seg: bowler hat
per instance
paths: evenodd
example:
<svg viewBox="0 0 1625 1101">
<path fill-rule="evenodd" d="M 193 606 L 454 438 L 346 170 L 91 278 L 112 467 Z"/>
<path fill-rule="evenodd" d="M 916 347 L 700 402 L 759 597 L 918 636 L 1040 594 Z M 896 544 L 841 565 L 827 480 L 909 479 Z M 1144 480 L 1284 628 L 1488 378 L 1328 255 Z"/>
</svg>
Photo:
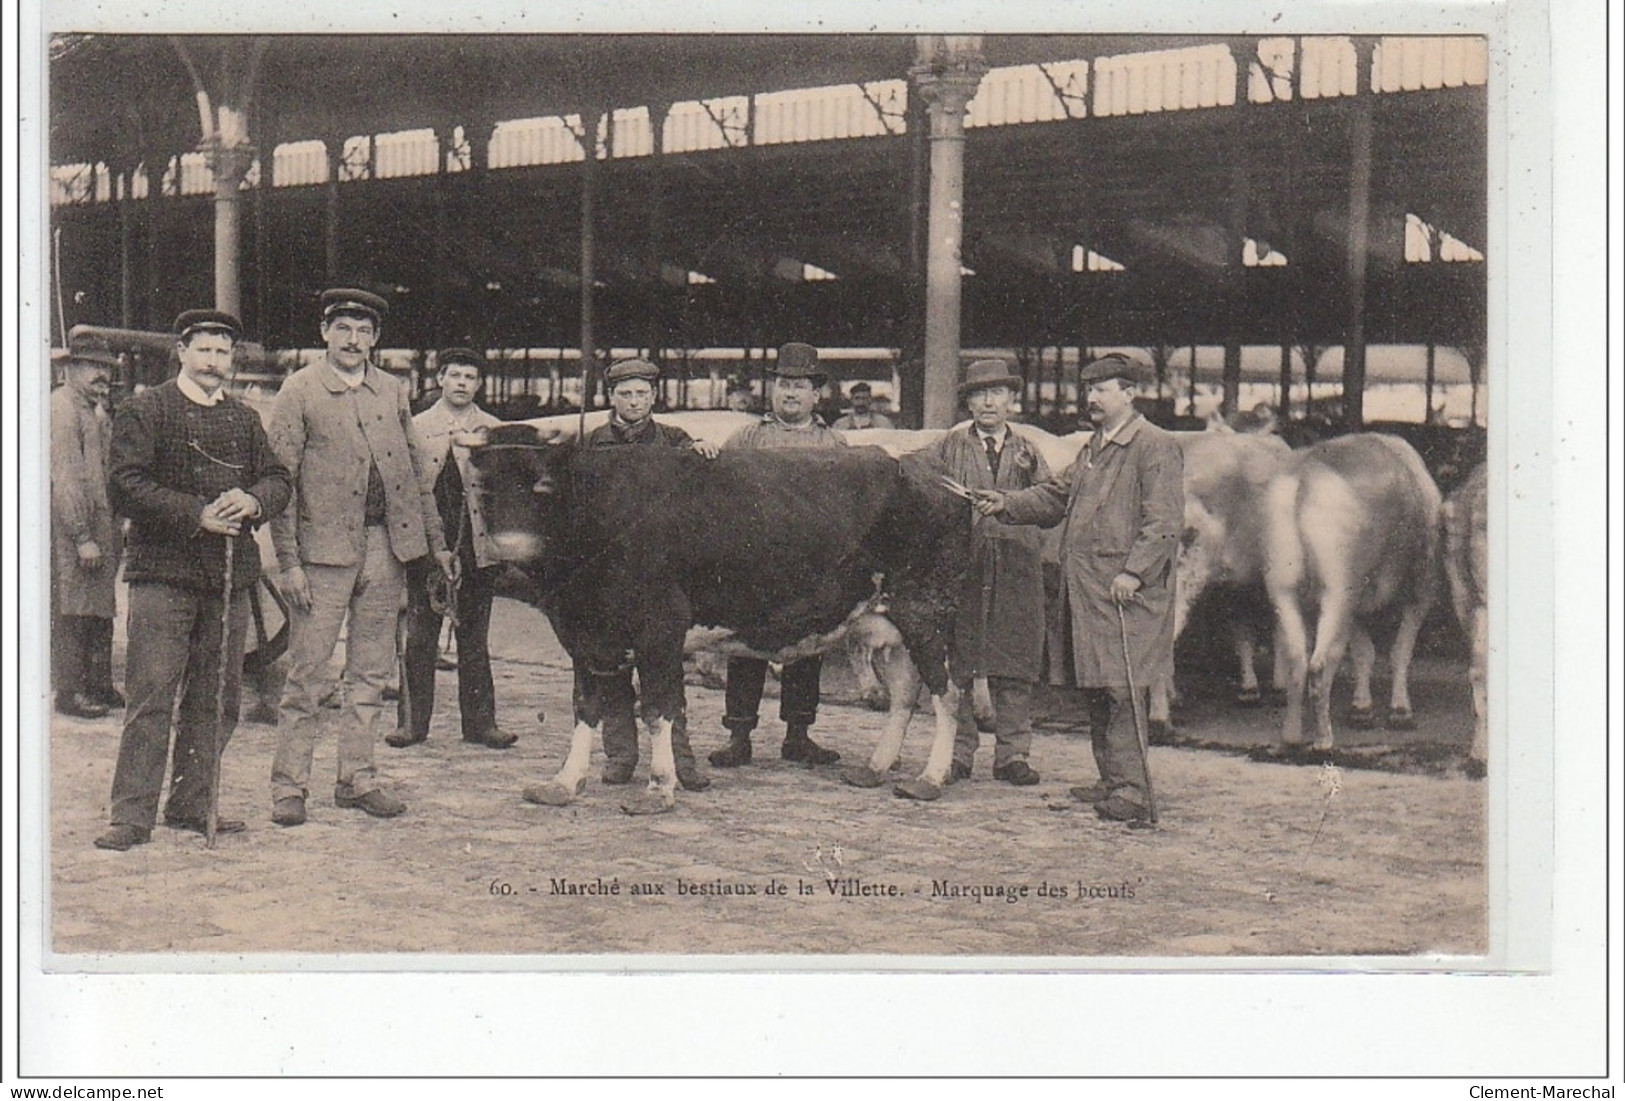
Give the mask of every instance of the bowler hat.
<svg viewBox="0 0 1625 1101">
<path fill-rule="evenodd" d="M 799 342 L 789 342 L 779 348 L 776 360 L 767 370 L 777 377 L 810 379 L 820 386 L 828 381 L 828 373 L 821 368 L 817 351 L 813 346 Z"/>
<path fill-rule="evenodd" d="M 178 339 L 184 340 L 194 332 L 210 332 L 228 335 L 235 341 L 242 337 L 242 324 L 234 315 L 222 311 L 207 309 L 193 309 L 182 312 L 175 320 L 173 330 Z"/>
<path fill-rule="evenodd" d="M 1110 379 L 1118 379 L 1136 386 L 1147 384 L 1152 378 L 1149 368 L 1135 359 L 1120 353 L 1112 353 L 1090 361 L 1081 368 L 1078 382 L 1085 385 Z"/>
<path fill-rule="evenodd" d="M 441 350 L 436 355 L 437 371 L 442 371 L 449 366 L 455 364 L 460 364 L 472 366 L 483 373 L 486 368 L 486 361 L 480 353 L 472 349 L 464 347 L 454 347 Z"/>
<path fill-rule="evenodd" d="M 376 324 L 380 324 L 389 311 L 388 303 L 379 296 L 363 290 L 352 288 L 332 288 L 322 292 L 320 298 L 322 318 L 324 323 L 336 314 L 347 314 L 370 317 Z"/>
<path fill-rule="evenodd" d="M 1000 387 L 1005 387 L 1020 394 L 1024 386 L 1024 380 L 1012 372 L 1004 361 L 995 359 L 974 361 L 967 369 L 965 381 L 958 386 L 958 393 L 961 399 L 978 390 Z"/>
<path fill-rule="evenodd" d="M 640 379 L 652 382 L 659 378 L 659 368 L 649 361 L 637 358 L 633 358 L 616 362 L 609 367 L 605 376 L 607 387 L 613 389 L 619 382 L 635 379 Z"/>
<path fill-rule="evenodd" d="M 859 381 L 852 386 L 848 392 L 849 396 L 860 394 L 868 394 L 872 395 L 872 388 L 868 382 L 863 381 Z"/>
</svg>

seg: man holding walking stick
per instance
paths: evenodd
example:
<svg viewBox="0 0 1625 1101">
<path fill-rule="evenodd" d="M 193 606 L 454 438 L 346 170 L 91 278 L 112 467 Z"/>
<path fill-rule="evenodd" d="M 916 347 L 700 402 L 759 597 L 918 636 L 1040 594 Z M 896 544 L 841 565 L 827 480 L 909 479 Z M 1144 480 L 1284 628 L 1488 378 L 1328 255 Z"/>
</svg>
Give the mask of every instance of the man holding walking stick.
<svg viewBox="0 0 1625 1101">
<path fill-rule="evenodd" d="M 293 490 L 288 470 L 274 456 L 258 414 L 224 392 L 241 326 L 235 317 L 216 310 L 182 312 L 175 324 L 180 375 L 123 403 L 113 422 L 109 495 L 115 510 L 131 519 L 125 573 L 130 588 L 126 680 L 128 707 L 114 776 L 109 830 L 94 840 L 98 848 L 121 851 L 149 841 L 157 816 L 174 715 L 175 739 L 165 825 L 200 833 L 208 832 L 219 758 L 236 723 L 248 610 L 247 590 L 259 580 L 259 555 L 252 538 L 236 538 L 282 511 Z M 214 832 L 231 833 L 245 829 L 241 820 L 216 819 Z"/>
<path fill-rule="evenodd" d="M 1184 509 L 1182 453 L 1172 435 L 1146 421 L 1134 408 L 1134 399 L 1149 375 L 1147 367 L 1115 353 L 1090 362 L 1079 372 L 1095 433 L 1082 453 L 1060 477 L 1018 492 L 975 491 L 977 511 L 1006 523 L 1052 526 L 1063 521 L 1062 585 L 1072 655 L 1051 655 L 1051 677 L 1069 674 L 1085 692 L 1100 785 L 1072 790 L 1104 819 L 1136 823 L 1155 819 L 1144 743 L 1136 729 L 1148 684 L 1172 671 L 1175 569 Z"/>
</svg>

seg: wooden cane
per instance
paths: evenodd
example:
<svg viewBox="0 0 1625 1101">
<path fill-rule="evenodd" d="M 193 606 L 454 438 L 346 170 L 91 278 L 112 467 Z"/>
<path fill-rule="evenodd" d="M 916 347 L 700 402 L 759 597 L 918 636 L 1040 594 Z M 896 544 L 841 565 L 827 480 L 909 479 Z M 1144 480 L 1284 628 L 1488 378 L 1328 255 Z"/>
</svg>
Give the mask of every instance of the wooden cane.
<svg viewBox="0 0 1625 1101">
<path fill-rule="evenodd" d="M 217 834 L 220 775 L 223 752 L 222 732 L 224 728 L 225 699 L 230 651 L 230 627 L 235 545 L 234 537 L 227 535 L 224 539 L 225 552 L 222 594 L 221 635 L 217 668 L 217 681 L 214 712 L 213 757 L 205 825 L 206 848 L 215 848 Z"/>
<path fill-rule="evenodd" d="M 1123 602 L 1113 597 L 1119 622 L 1122 649 L 1131 700 L 1131 707 L 1142 771 L 1145 780 L 1147 807 L 1150 825 L 1158 824 L 1158 814 L 1149 765 L 1149 744 L 1141 698 L 1134 678 Z"/>
</svg>

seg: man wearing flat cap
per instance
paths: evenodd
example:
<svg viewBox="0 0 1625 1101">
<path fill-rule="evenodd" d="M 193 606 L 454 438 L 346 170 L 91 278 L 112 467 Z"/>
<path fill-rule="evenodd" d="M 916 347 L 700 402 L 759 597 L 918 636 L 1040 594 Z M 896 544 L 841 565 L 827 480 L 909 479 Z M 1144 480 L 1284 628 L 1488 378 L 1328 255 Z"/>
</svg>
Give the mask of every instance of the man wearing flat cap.
<svg viewBox="0 0 1625 1101">
<path fill-rule="evenodd" d="M 853 408 L 835 420 L 831 426 L 836 431 L 872 429 L 890 429 L 894 427 L 890 418 L 874 410 L 872 388 L 868 382 L 859 381 L 847 392 Z"/>
<path fill-rule="evenodd" d="M 634 446 L 668 447 L 693 450 L 711 459 L 718 453 L 715 443 L 694 441 L 682 428 L 658 422 L 652 416 L 659 370 L 653 362 L 634 358 L 612 364 L 605 375 L 611 409 L 610 420 L 587 435 L 585 446 L 592 451 Z M 630 666 L 603 676 L 601 689 L 604 703 L 603 736 L 606 766 L 601 779 L 608 785 L 631 783 L 640 755 L 635 715 L 635 694 Z M 676 775 L 685 790 L 700 791 L 710 787 L 710 779 L 699 772 L 688 736 L 685 714 L 673 724 L 672 738 Z"/>
<path fill-rule="evenodd" d="M 756 423 L 744 426 L 724 443 L 725 450 L 847 446 L 843 437 L 826 426 L 814 411 L 821 392 L 829 377 L 820 365 L 815 347 L 794 341 L 782 346 L 770 371 L 770 410 Z M 781 758 L 811 765 L 831 764 L 839 760 L 839 753 L 813 742 L 809 733 L 820 699 L 821 656 L 813 655 L 782 667 L 780 716 L 788 728 L 781 749 Z M 768 662 L 759 658 L 733 657 L 727 664 L 724 726 L 730 731 L 730 742 L 708 756 L 716 767 L 737 767 L 752 761 L 751 735 L 756 725 Z"/>
<path fill-rule="evenodd" d="M 235 317 L 216 310 L 182 312 L 175 323 L 179 376 L 123 402 L 113 422 L 109 495 L 114 509 L 131 520 L 125 576 L 130 586 L 126 686 L 128 705 L 112 787 L 111 828 L 95 840 L 96 847 L 121 851 L 149 840 L 157 815 L 174 718 L 173 765 L 164 822 L 174 828 L 205 832 L 215 770 L 237 720 L 250 591 L 260 576 L 259 550 L 249 532 L 283 512 L 292 490 L 290 474 L 272 450 L 258 414 L 224 392 L 241 326 Z M 246 828 L 241 820 L 219 818 L 216 832 L 233 833 Z M 231 557 L 231 600 L 225 598 L 228 553 Z M 215 728 L 217 691 L 223 704 L 221 727 Z"/>
<path fill-rule="evenodd" d="M 111 420 L 106 408 L 116 357 L 96 350 L 71 351 L 64 370 L 64 382 L 49 397 L 50 426 L 52 675 L 57 713 L 80 718 L 97 719 L 126 703 L 112 683 L 111 666 L 115 587 L 119 558 L 119 530 L 106 493 L 110 458 Z"/>
<path fill-rule="evenodd" d="M 1077 460 L 1057 479 L 1016 492 L 979 492 L 978 510 L 1005 523 L 1051 526 L 1062 522 L 1062 582 L 1072 655 L 1071 666 L 1051 673 L 1068 673 L 1085 692 L 1100 785 L 1073 790 L 1107 820 L 1134 821 L 1148 817 L 1148 784 L 1131 713 L 1130 679 L 1142 696 L 1151 682 L 1172 672 L 1175 568 L 1184 510 L 1182 453 L 1172 435 L 1146 421 L 1134 408 L 1134 398 L 1150 376 L 1147 368 L 1124 355 L 1111 354 L 1090 362 L 1079 372 L 1095 432 Z"/>
<path fill-rule="evenodd" d="M 1041 530 L 1031 525 L 1004 525 L 977 515 L 972 525 L 972 562 L 959 603 L 951 665 L 954 678 L 963 686 L 951 778 L 969 779 L 979 739 L 969 687 L 975 677 L 987 677 L 995 709 L 993 778 L 1020 786 L 1035 785 L 1041 778 L 1028 762 L 1032 739 L 1030 698 L 1042 664 L 1045 624 Z M 949 476 L 973 490 L 1015 492 L 1049 481 L 1052 475 L 1040 453 L 1009 426 L 1011 407 L 1024 382 L 1000 360 L 982 360 L 971 364 L 958 394 L 972 417 L 970 424 L 952 430 L 923 452 Z"/>
<path fill-rule="evenodd" d="M 406 388 L 370 361 L 388 304 L 364 290 L 339 288 L 321 294 L 321 334 L 327 349 L 322 360 L 297 370 L 283 383 L 273 407 L 269 439 L 294 477 L 294 504 L 271 526 L 284 592 L 290 605 L 289 668 L 280 710 L 278 748 L 272 767 L 273 822 L 290 827 L 303 824 L 322 700 L 329 686 L 326 669 L 342 629 L 346 635 L 344 677 L 347 712 L 339 718 L 336 805 L 385 819 L 403 813 L 404 802 L 380 786 L 373 753 L 383 718 L 382 693 L 397 663 L 396 629 L 407 564 L 431 554 L 448 578 L 455 573 L 430 481 L 424 481 L 411 441 L 414 433 Z"/>
<path fill-rule="evenodd" d="M 384 740 L 397 749 L 426 741 L 434 705 L 436 658 L 445 609 L 452 611 L 458 656 L 457 680 L 462 741 L 502 750 L 515 744 L 516 736 L 497 727 L 488 637 L 495 581 L 502 565 L 494 552 L 484 518 L 479 481 L 466 445 L 470 435 L 501 422 L 475 403 L 486 364 L 483 356 L 469 348 L 449 348 L 436 354 L 440 395 L 436 404 L 413 418 L 415 455 L 419 469 L 431 488 L 441 524 L 452 545 L 457 579 L 449 586 L 449 601 L 437 601 L 433 594 L 444 584 L 439 566 L 425 555 L 407 566 L 408 609 L 404 678 L 399 727 Z"/>
</svg>

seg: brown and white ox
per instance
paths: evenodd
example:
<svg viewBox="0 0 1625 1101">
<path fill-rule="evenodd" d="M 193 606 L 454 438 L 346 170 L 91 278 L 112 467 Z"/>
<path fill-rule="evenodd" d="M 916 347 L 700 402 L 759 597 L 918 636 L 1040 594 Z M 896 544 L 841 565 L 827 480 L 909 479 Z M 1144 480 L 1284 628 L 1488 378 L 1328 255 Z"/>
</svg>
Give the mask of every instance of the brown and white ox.
<svg viewBox="0 0 1625 1101">
<path fill-rule="evenodd" d="M 1456 617 L 1471 646 L 1470 674 L 1475 728 L 1467 769 L 1470 776 L 1483 777 L 1487 759 L 1486 671 L 1488 652 L 1488 512 L 1487 467 L 1481 463 L 1443 503 L 1441 516 L 1444 568 Z"/>
<path fill-rule="evenodd" d="M 1370 680 L 1376 653 L 1369 629 L 1376 623 L 1398 618 L 1389 658 L 1392 680 L 1389 725 L 1405 729 L 1414 723 L 1408 689 L 1408 674 L 1417 635 L 1434 598 L 1438 560 L 1440 493 L 1416 450 L 1395 436 L 1364 432 L 1328 440 L 1292 454 L 1267 489 L 1266 584 L 1276 617 L 1276 646 L 1285 667 L 1287 696 L 1281 739 L 1288 748 L 1302 745 L 1305 689 L 1315 709 L 1315 748 L 1329 751 L 1335 742 L 1330 707 L 1333 683 L 1346 652 L 1352 656 L 1356 678 L 1353 703 L 1355 715 L 1372 711 Z M 1312 639 L 1307 617 L 1315 618 Z"/>
</svg>

